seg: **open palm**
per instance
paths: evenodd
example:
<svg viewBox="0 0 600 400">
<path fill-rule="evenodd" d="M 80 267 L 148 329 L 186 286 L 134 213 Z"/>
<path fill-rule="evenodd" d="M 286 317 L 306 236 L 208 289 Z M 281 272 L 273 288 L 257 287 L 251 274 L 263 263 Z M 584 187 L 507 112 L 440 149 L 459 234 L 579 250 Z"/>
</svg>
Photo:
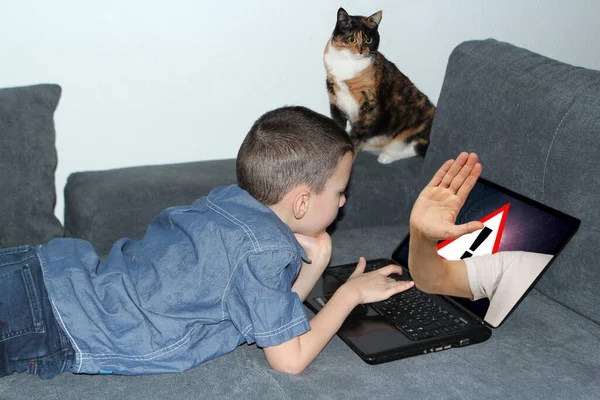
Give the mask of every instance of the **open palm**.
<svg viewBox="0 0 600 400">
<path fill-rule="evenodd" d="M 437 172 L 429 183 L 419 195 L 412 210 L 410 220 L 411 229 L 431 240 L 443 240 L 457 237 L 483 228 L 483 224 L 477 220 L 460 225 L 455 225 L 457 216 L 468 195 L 474 186 L 481 172 L 482 168 L 478 161 L 478 156 L 474 153 L 469 154 L 463 151 L 455 160 L 448 160 Z"/>
</svg>

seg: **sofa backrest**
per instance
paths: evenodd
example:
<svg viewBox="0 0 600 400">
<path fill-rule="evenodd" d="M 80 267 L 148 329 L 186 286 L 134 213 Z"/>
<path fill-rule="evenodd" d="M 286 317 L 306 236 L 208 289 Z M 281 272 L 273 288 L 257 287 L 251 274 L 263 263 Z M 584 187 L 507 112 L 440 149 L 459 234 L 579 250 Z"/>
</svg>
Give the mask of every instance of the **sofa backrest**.
<svg viewBox="0 0 600 400">
<path fill-rule="evenodd" d="M 208 194 L 211 189 L 218 186 L 235 183 L 235 161 L 230 159 L 174 164 L 132 167 L 101 171 L 89 171 L 74 173 L 69 176 L 65 190 L 65 232 L 67 236 L 83 239 L 90 242 L 101 257 L 106 256 L 115 242 L 119 239 L 125 237 L 140 239 L 144 236 L 149 223 L 162 211 L 168 207 L 189 204 L 200 197 Z"/>
<path fill-rule="evenodd" d="M 596 304 L 600 283 L 600 252 L 597 235 L 600 229 L 600 72 L 568 65 L 511 45 L 491 40 L 463 42 L 451 53 L 431 133 L 431 143 L 423 166 L 423 180 L 431 176 L 445 160 L 455 157 L 461 151 L 474 151 L 478 153 L 483 167 L 483 177 L 580 219 L 582 223 L 577 233 L 536 286 L 539 291 L 581 314 L 600 323 L 600 308 Z"/>
</svg>

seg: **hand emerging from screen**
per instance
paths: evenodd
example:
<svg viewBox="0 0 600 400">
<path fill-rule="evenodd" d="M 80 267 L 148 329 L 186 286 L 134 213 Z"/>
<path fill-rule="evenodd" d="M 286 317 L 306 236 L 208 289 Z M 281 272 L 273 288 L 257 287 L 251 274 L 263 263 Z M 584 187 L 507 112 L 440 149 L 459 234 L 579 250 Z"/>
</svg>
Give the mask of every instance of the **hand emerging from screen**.
<svg viewBox="0 0 600 400">
<path fill-rule="evenodd" d="M 484 228 L 483 222 L 472 221 L 465 224 L 455 225 L 457 216 L 467 197 L 474 186 L 481 172 L 482 168 L 477 155 L 463 152 L 454 160 L 448 160 L 437 172 L 429 183 L 423 190 L 416 201 L 410 217 L 410 232 L 409 265 L 413 279 L 418 288 L 427 292 L 471 298 L 472 294 L 469 284 L 464 260 L 452 261 L 440 258 L 437 252 L 437 241 L 454 238 Z"/>
<path fill-rule="evenodd" d="M 433 241 L 455 238 L 460 236 L 483 228 L 483 223 L 476 221 L 469 222 L 461 225 L 455 225 L 457 216 L 467 197 L 481 173 L 483 167 L 478 162 L 478 156 L 474 153 L 469 154 L 463 151 L 455 160 L 448 160 L 437 172 L 429 183 L 420 194 L 413 207 L 410 218 L 411 235 L 418 235 Z"/>
</svg>

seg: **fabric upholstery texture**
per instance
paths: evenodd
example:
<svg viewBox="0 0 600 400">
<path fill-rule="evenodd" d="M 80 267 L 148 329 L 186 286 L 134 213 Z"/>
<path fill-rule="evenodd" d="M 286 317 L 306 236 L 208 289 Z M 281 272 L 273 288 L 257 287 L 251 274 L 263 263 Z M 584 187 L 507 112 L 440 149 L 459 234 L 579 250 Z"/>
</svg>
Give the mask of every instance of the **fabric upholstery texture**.
<svg viewBox="0 0 600 400">
<path fill-rule="evenodd" d="M 171 206 L 189 204 L 210 191 L 213 187 L 235 183 L 235 159 L 127 168 L 113 170 L 76 173 L 69 177 L 65 190 L 65 225 L 68 236 L 82 238 L 91 242 L 99 254 L 106 255 L 115 241 L 123 237 L 138 239 L 142 237 L 149 222 L 162 210 Z M 396 225 L 407 221 L 411 206 L 418 191 L 413 182 L 419 175 L 424 159 L 415 157 L 399 161 L 390 165 L 379 164 L 374 155 L 362 152 L 357 155 L 348 192 L 348 200 L 331 230 L 351 227 Z M 374 208 L 382 211 L 378 213 L 364 212 Z"/>
<path fill-rule="evenodd" d="M 190 204 L 200 197 L 208 194 L 210 190 L 218 186 L 236 183 L 234 159 L 176 164 L 126 168 L 104 171 L 76 173 L 69 176 L 65 191 L 65 227 L 67 236 L 80 238 L 90 241 L 101 256 L 106 255 L 116 240 L 125 237 L 141 240 L 150 221 L 167 207 Z"/>
<path fill-rule="evenodd" d="M 27 244 L 41 244 L 53 238 L 63 236 L 63 227 L 53 213 L 56 199 L 54 173 L 58 162 L 55 146 L 54 112 L 58 104 L 62 89 L 57 85 L 45 84 L 32 86 L 0 89 L 0 247 L 9 247 Z"/>
<path fill-rule="evenodd" d="M 536 286 L 540 291 L 581 314 L 600 322 L 600 308 L 595 305 L 600 279 L 600 268 L 593 268 L 600 256 L 600 248 L 592 245 L 594 234 L 600 230 L 600 164 L 597 159 L 600 152 L 600 72 L 568 65 L 511 45 L 493 40 L 467 42 L 460 45 L 451 54 L 432 130 L 431 144 L 424 162 L 423 177 L 431 176 L 446 159 L 453 158 L 461 151 L 477 151 L 483 166 L 483 177 L 582 220 L 579 231 Z"/>
<path fill-rule="evenodd" d="M 598 72 L 570 66 L 505 43 L 486 40 L 466 42 L 458 46 L 450 57 L 434 123 L 430 148 L 425 159 L 415 158 L 399 161 L 387 166 L 378 164 L 374 155 L 361 153 L 357 156 L 344 212 L 331 230 L 333 243 L 332 265 L 357 262 L 359 256 L 370 258 L 388 257 L 408 231 L 408 217 L 416 195 L 444 161 L 464 150 L 478 152 L 484 165 L 484 177 L 581 219 L 581 228 L 543 278 L 500 328 L 494 329 L 491 339 L 481 344 L 372 366 L 363 362 L 348 346 L 335 336 L 311 366 L 298 377 L 271 371 L 259 347 L 242 345 L 229 354 L 182 373 L 151 376 L 79 376 L 66 373 L 48 382 L 23 374 L 0 379 L 0 399 L 104 399 L 176 399 L 187 398 L 226 399 L 396 399 L 405 397 L 419 399 L 595 399 L 600 392 L 599 309 L 595 304 L 600 283 L 597 249 L 599 172 L 595 156 L 598 152 L 599 110 Z M 105 250 L 120 236 L 141 237 L 150 219 L 166 206 L 188 203 L 215 186 L 236 182 L 233 159 L 205 162 L 73 174 L 66 188 L 66 224 L 69 234 L 91 240 L 98 250 Z"/>
<path fill-rule="evenodd" d="M 534 290 L 511 316 L 501 328 L 495 330 L 491 338 L 482 344 L 372 366 L 365 363 L 335 336 L 314 363 L 300 376 L 291 376 L 271 370 L 265 360 L 263 351 L 255 346 L 242 345 L 233 352 L 182 373 L 148 376 L 93 376 L 64 374 L 46 382 L 23 373 L 0 379 L 0 400 L 5 392 L 16 395 L 5 399 L 80 399 L 83 392 L 89 399 L 177 399 L 181 398 L 281 400 L 316 399 L 396 399 L 405 397 L 419 399 L 548 399 L 552 398 L 593 399 L 600 390 L 597 371 L 600 366 L 600 355 L 594 350 L 600 340 L 600 330 L 597 324 Z M 361 255 L 372 256 L 390 252 L 393 242 L 389 237 L 397 232 L 402 236 L 407 228 L 384 227 L 341 230 L 333 233 L 334 246 L 343 241 L 345 248 L 343 257 L 335 256 L 340 262 L 353 262 Z M 365 245 L 365 237 L 371 238 Z"/>
</svg>

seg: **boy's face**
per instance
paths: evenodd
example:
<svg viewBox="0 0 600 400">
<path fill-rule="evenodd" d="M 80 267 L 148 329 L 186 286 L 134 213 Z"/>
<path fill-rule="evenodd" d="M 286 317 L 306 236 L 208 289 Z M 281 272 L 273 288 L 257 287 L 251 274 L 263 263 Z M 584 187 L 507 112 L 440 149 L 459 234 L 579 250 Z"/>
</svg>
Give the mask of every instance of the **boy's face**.
<svg viewBox="0 0 600 400">
<path fill-rule="evenodd" d="M 323 232 L 336 218 L 339 210 L 346 202 L 346 198 L 344 192 L 348 184 L 354 158 L 352 153 L 348 152 L 339 160 L 336 170 L 327 182 L 324 189 L 319 193 L 312 193 L 309 207 L 305 216 L 301 221 L 302 227 L 302 232 L 297 232 L 309 236 L 315 236 Z"/>
</svg>

